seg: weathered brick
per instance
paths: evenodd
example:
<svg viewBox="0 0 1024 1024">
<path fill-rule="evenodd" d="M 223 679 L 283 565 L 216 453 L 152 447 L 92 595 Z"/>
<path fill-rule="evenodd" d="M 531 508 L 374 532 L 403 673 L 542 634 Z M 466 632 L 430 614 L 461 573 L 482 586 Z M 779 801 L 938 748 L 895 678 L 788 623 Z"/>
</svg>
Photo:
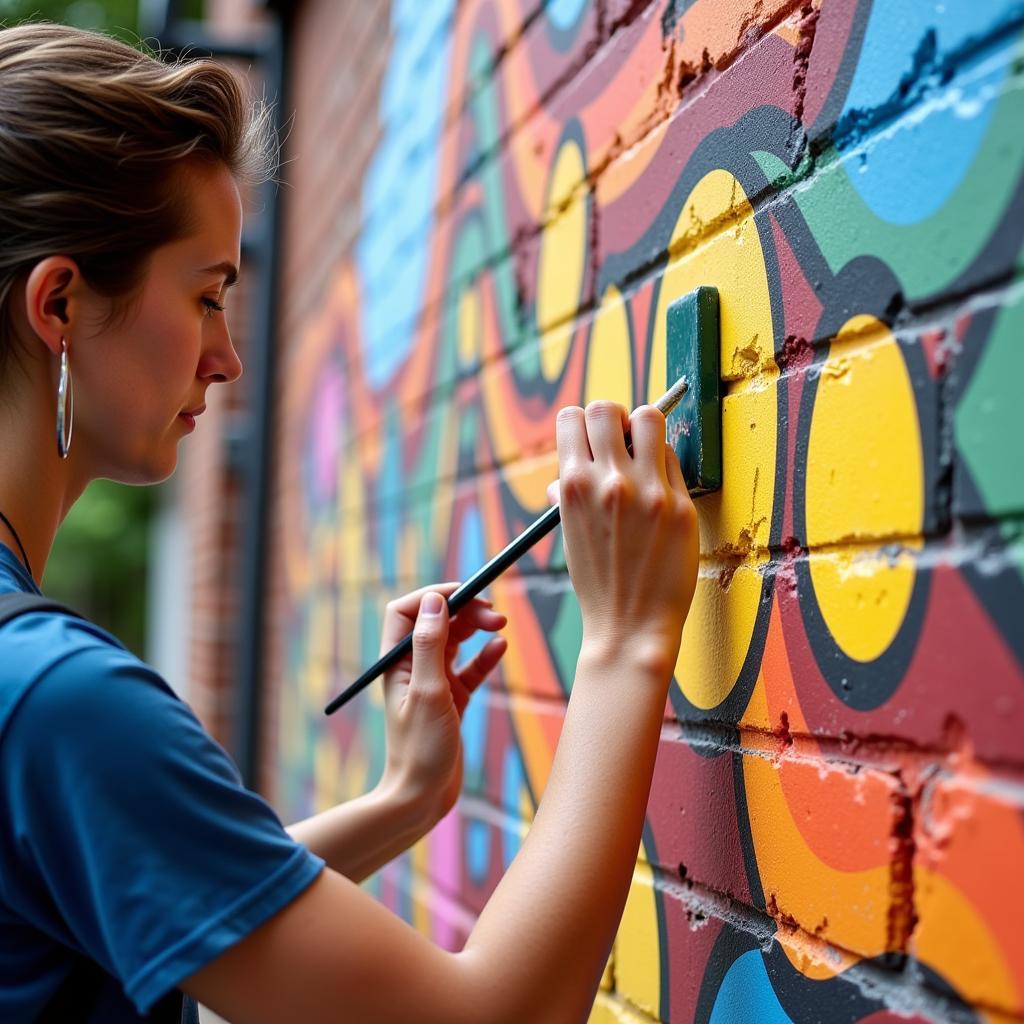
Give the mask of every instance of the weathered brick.
<svg viewBox="0 0 1024 1024">
<path fill-rule="evenodd" d="M 783 724 L 793 732 L 842 737 L 856 750 L 864 738 L 889 738 L 916 745 L 949 749 L 963 732 L 984 760 L 1021 763 L 1019 737 L 1024 704 L 1017 696 L 1021 678 L 1019 629 L 1005 603 L 1019 588 L 1020 552 L 1015 548 L 986 555 L 930 548 L 843 550 L 798 558 L 781 566 L 775 574 L 776 607 L 764 629 L 760 661 L 768 729 Z M 762 713 L 752 702 L 746 716 L 758 723 Z"/>
<path fill-rule="evenodd" d="M 741 785 L 742 759 L 723 734 L 719 745 L 710 737 L 687 740 L 677 727 L 665 726 L 658 750 L 647 813 L 649 829 L 641 849 L 641 857 L 684 883 L 694 883 L 749 904 L 752 898 L 743 855 L 743 845 L 737 818 L 737 785 Z"/>
<path fill-rule="evenodd" d="M 788 753 L 778 756 L 770 749 L 778 742 L 772 737 L 764 753 L 744 755 L 742 770 L 750 832 L 765 902 L 770 914 L 780 922 L 794 924 L 825 941 L 862 956 L 876 957 L 905 948 L 910 925 L 908 851 L 905 835 L 906 797 L 897 779 L 881 772 Z M 755 745 L 758 736 L 752 734 L 744 740 Z"/>
<path fill-rule="evenodd" d="M 917 919 L 910 946 L 911 952 L 931 973 L 927 983 L 949 985 L 967 1002 L 1015 1014 L 1024 1014 L 1024 996 L 1018 983 L 1024 969 L 1024 949 L 1019 936 L 1019 922 L 1024 911 L 1024 893 L 1019 874 L 1024 858 L 1024 786 L 974 769 L 966 759 L 956 759 L 948 769 L 924 787 L 914 833 L 914 907 Z"/>
</svg>

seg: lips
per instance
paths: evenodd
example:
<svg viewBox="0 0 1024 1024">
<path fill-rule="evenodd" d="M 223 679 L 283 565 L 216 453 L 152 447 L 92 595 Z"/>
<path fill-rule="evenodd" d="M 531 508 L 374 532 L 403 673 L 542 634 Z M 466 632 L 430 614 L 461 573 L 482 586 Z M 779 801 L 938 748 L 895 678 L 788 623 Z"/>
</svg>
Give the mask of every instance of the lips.
<svg viewBox="0 0 1024 1024">
<path fill-rule="evenodd" d="M 203 404 L 191 410 L 184 411 L 179 414 L 193 418 L 193 419 L 205 411 L 207 405 Z"/>
</svg>

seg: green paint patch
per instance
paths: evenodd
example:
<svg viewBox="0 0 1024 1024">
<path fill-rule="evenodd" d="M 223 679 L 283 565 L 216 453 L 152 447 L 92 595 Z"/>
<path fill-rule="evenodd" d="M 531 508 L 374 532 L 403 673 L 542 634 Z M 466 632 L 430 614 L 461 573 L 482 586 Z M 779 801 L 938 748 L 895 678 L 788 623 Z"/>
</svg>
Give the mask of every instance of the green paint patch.
<svg viewBox="0 0 1024 1024">
<path fill-rule="evenodd" d="M 365 738 L 365 747 L 369 754 L 367 786 L 373 785 L 383 772 L 386 752 L 385 715 L 381 706 L 364 700 L 360 726 Z M 361 645 L 367 665 L 376 657 L 379 649 L 382 624 L 382 615 L 377 606 L 377 601 L 364 597 L 362 601 L 361 628 Z M 374 684 L 381 687 L 382 682 Z"/>
<path fill-rule="evenodd" d="M 580 607 L 575 594 L 571 589 L 567 589 L 559 605 L 558 612 L 548 631 L 550 647 L 563 688 L 567 693 L 571 693 L 576 668 L 576 664 L 582 641 L 582 621 Z"/>
<path fill-rule="evenodd" d="M 833 273 L 860 256 L 873 255 L 888 265 L 899 280 L 909 300 L 936 294 L 951 285 L 971 266 L 997 229 L 1024 170 L 1024 132 L 1019 131 L 1024 119 L 1024 80 L 1015 76 L 1008 79 L 990 101 L 995 105 L 985 136 L 974 157 L 971 167 L 950 197 L 934 214 L 912 224 L 890 223 L 875 214 L 856 191 L 850 176 L 857 174 L 858 160 L 872 160 L 872 144 L 839 160 L 834 149 L 827 150 L 817 158 L 818 170 L 812 179 L 795 187 L 792 194 Z M 760 160 L 768 173 L 780 174 L 779 167 Z M 891 130 L 914 131 L 913 121 Z"/>
<path fill-rule="evenodd" d="M 802 158 L 795 168 L 791 168 L 780 158 L 771 152 L 763 151 L 753 151 L 752 156 L 766 176 L 772 188 L 779 191 L 789 188 L 805 177 L 813 167 L 813 161 L 806 149 Z"/>
<path fill-rule="evenodd" d="M 954 413 L 954 434 L 957 447 L 981 496 L 987 514 L 995 519 L 1024 509 L 1024 403 L 1021 398 L 1021 387 L 1024 380 L 1024 299 L 1023 294 L 1016 303 L 1001 310 L 977 364 Z"/>
<path fill-rule="evenodd" d="M 459 443 L 460 451 L 473 452 L 478 441 L 479 433 L 476 410 L 468 408 L 459 420 Z"/>
</svg>

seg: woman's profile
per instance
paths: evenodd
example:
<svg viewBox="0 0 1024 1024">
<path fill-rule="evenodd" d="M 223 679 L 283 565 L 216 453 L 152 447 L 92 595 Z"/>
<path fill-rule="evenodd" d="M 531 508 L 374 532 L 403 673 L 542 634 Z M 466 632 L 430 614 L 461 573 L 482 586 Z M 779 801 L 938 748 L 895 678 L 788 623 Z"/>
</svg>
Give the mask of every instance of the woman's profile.
<svg viewBox="0 0 1024 1024">
<path fill-rule="evenodd" d="M 531 831 L 459 953 L 445 952 L 374 900 L 357 883 L 419 839 L 455 804 L 461 785 L 460 715 L 506 650 L 496 636 L 462 669 L 452 667 L 459 645 L 477 630 L 499 631 L 505 616 L 479 598 L 450 620 L 443 599 L 455 583 L 437 583 L 392 601 L 384 616 L 382 651 L 414 629 L 413 656 L 384 677 L 387 745 L 385 773 L 372 793 L 285 828 L 269 804 L 244 786 L 235 764 L 158 674 L 95 624 L 53 608 L 28 610 L 0 624 L 0 1020 L 124 1021 L 189 1019 L 195 999 L 232 1022 L 488 1023 L 585 1021 L 618 926 L 638 848 L 667 693 L 696 579 L 697 520 L 658 409 L 597 402 L 560 411 L 555 425 L 566 558 L 583 617 L 583 642 L 557 753 Z M 228 290 L 238 276 L 244 185 L 274 171 L 267 116 L 248 106 L 232 73 L 211 61 L 169 63 L 102 35 L 41 22 L 0 31 L 0 595 L 37 595 L 56 530 L 90 481 L 101 477 L 144 486 L 169 477 L 215 386 L 232 384 L 243 370 L 229 331 Z"/>
</svg>

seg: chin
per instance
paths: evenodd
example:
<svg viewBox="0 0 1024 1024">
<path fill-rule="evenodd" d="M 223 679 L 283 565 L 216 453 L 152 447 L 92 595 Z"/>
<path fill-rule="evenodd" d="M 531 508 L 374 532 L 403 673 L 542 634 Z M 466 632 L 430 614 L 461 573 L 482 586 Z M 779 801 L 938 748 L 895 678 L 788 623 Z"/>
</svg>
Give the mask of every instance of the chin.
<svg viewBox="0 0 1024 1024">
<path fill-rule="evenodd" d="M 155 465 L 151 467 L 151 471 L 143 482 L 147 484 L 155 484 L 160 483 L 168 479 L 174 472 L 177 466 L 177 453 L 176 448 L 172 450 L 172 455 L 169 460 L 165 460 L 159 465 Z"/>
<path fill-rule="evenodd" d="M 172 475 L 177 465 L 177 447 L 172 447 L 168 453 L 162 453 L 157 457 L 140 459 L 129 464 L 122 464 L 117 471 L 108 474 L 109 478 L 126 485 L 143 486 L 161 483 Z"/>
</svg>

